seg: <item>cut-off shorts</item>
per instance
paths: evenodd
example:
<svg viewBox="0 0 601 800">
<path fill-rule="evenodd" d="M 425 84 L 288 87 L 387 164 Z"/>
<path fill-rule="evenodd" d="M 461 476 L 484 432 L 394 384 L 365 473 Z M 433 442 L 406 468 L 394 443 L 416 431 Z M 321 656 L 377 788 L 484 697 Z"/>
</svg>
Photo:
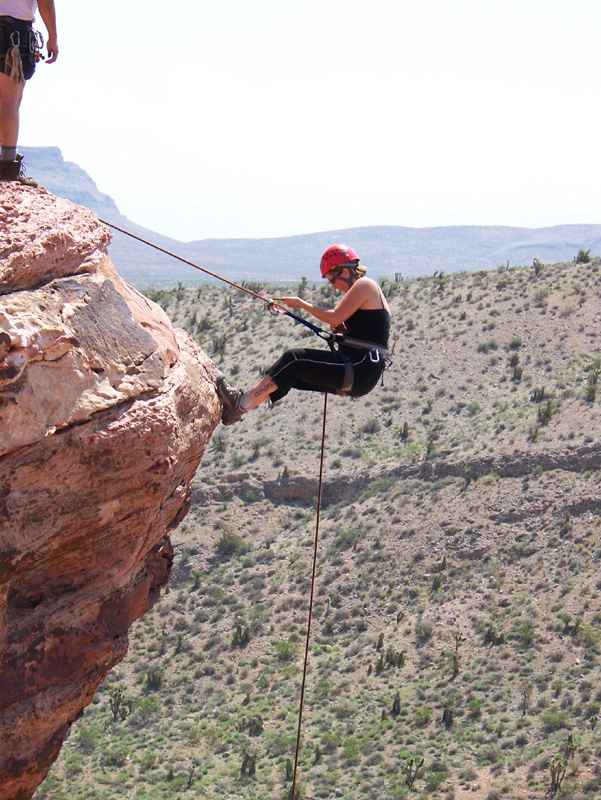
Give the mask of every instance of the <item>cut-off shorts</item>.
<svg viewBox="0 0 601 800">
<path fill-rule="evenodd" d="M 283 353 L 267 372 L 279 387 L 269 397 L 272 402 L 276 402 L 285 396 L 291 388 L 326 393 L 338 393 L 344 385 L 346 368 L 344 359 L 340 352 L 303 348 L 294 348 Z M 350 359 L 353 364 L 354 378 L 353 387 L 348 394 L 353 397 L 360 397 L 370 392 L 376 385 L 385 367 L 385 359 L 381 356 L 375 361 L 373 351 L 361 348 L 344 348 L 344 355 Z"/>
<path fill-rule="evenodd" d="M 12 47 L 11 34 L 18 34 L 19 38 L 19 49 L 22 61 L 24 79 L 28 80 L 33 76 L 36 65 L 32 24 L 30 21 L 0 16 L 0 72 L 6 75 L 6 67 L 5 63 L 8 50 Z"/>
</svg>

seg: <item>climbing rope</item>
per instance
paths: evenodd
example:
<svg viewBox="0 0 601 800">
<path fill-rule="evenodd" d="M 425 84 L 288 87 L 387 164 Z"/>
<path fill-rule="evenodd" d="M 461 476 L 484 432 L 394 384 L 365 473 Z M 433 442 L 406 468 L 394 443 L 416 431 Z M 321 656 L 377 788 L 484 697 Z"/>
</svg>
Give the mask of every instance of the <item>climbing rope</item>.
<svg viewBox="0 0 601 800">
<path fill-rule="evenodd" d="M 299 757 L 306 682 L 312 618 L 315 587 L 316 570 L 318 549 L 320 516 L 323 480 L 323 474 L 328 394 L 324 392 L 324 401 L 320 461 L 319 478 L 313 555 L 308 617 L 302 680 L 299 707 L 296 746 L 292 786 L 290 794 L 290 800 L 295 800 L 295 795 Z"/>
<path fill-rule="evenodd" d="M 307 627 L 299 708 L 294 766 L 290 800 L 295 800 L 304 707 L 312 617 L 314 600 L 322 492 L 328 393 L 324 392 L 324 400 L 317 503 L 310 593 Z M 100 222 L 140 242 L 174 258 L 266 303 L 270 312 L 291 317 L 298 323 L 303 324 L 323 339 L 327 340 L 329 345 L 333 349 L 334 336 L 300 317 L 292 313 L 272 299 L 263 296 L 249 289 L 225 278 L 174 253 L 105 220 L 100 218 Z"/>
<path fill-rule="evenodd" d="M 178 255 L 173 252 L 103 219 L 99 218 L 100 222 L 115 230 L 180 261 L 206 274 L 256 298 L 266 303 L 269 310 L 275 314 L 287 316 L 293 319 L 295 323 L 304 325 L 321 338 L 328 342 L 329 346 L 333 349 L 334 335 L 322 329 L 299 316 L 292 313 L 288 309 L 271 298 L 265 297 L 212 271 Z"/>
</svg>

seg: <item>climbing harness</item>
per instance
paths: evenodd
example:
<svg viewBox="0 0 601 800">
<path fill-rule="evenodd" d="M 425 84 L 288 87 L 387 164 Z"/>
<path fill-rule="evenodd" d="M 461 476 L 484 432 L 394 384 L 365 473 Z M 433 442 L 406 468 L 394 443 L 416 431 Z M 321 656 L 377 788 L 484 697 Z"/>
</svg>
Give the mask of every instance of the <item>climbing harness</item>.
<svg viewBox="0 0 601 800">
<path fill-rule="evenodd" d="M 23 62 L 21 52 L 22 38 L 22 31 L 27 36 L 27 27 L 29 40 L 28 45 L 35 64 L 45 59 L 41 51 L 43 47 L 44 41 L 42 34 L 31 26 L 29 24 L 26 28 L 12 31 L 9 36 L 10 45 L 7 50 L 5 60 L 5 74 L 18 86 L 25 83 L 25 76 L 23 68 Z M 5 16 L 0 18 L 0 24 L 4 23 L 10 26 L 21 22 L 11 17 Z"/>
<path fill-rule="evenodd" d="M 369 350 L 369 358 L 374 363 L 379 363 L 382 358 L 385 362 L 385 369 L 391 363 L 387 356 L 388 349 L 379 344 L 347 337 L 342 333 L 328 332 L 284 308 L 273 300 L 268 300 L 268 308 L 272 313 L 291 317 L 296 323 L 304 325 L 325 341 L 333 352 L 337 352 L 344 364 L 345 370 L 342 387 L 336 392 L 340 396 L 348 396 L 354 386 L 354 369 L 353 362 L 347 354 L 340 349 L 341 344 L 346 347 L 365 349 Z"/>
</svg>

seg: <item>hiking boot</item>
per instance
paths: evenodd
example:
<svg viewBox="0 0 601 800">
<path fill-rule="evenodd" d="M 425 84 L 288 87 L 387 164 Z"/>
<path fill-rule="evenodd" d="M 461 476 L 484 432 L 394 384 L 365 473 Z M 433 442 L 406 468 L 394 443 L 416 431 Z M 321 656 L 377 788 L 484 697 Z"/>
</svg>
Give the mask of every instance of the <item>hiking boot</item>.
<svg viewBox="0 0 601 800">
<path fill-rule="evenodd" d="M 36 188 L 39 184 L 32 178 L 25 176 L 25 169 L 22 163 L 23 156 L 18 153 L 15 161 L 0 161 L 0 181 L 8 181 L 17 182 L 24 185 Z"/>
<path fill-rule="evenodd" d="M 222 421 L 223 425 L 231 425 L 242 420 L 243 412 L 240 408 L 240 401 L 244 393 L 243 390 L 235 389 L 227 384 L 224 375 L 219 375 L 217 382 L 217 391 L 223 404 Z"/>
</svg>

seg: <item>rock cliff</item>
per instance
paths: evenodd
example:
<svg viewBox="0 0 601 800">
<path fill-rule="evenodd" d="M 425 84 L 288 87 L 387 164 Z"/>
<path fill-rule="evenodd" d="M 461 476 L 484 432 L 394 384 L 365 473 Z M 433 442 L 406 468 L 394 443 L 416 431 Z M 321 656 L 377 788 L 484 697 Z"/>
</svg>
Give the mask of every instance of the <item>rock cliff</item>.
<svg viewBox="0 0 601 800">
<path fill-rule="evenodd" d="M 127 653 L 128 627 L 151 607 L 168 578 L 173 555 L 168 534 L 187 512 L 192 479 L 221 412 L 215 389 L 216 367 L 183 331 L 173 330 L 163 311 L 119 279 L 106 253 L 111 235 L 91 212 L 45 192 L 9 184 L 0 185 L 0 800 L 28 800 L 59 752 L 66 731 L 90 701 L 105 675 Z"/>
</svg>

